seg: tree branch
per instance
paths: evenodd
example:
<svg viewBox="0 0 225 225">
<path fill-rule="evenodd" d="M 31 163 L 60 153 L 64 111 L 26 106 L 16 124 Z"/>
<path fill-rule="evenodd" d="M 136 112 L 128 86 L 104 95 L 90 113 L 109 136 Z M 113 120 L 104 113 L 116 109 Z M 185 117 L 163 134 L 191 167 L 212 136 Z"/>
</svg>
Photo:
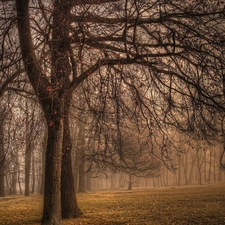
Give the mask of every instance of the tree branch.
<svg viewBox="0 0 225 225">
<path fill-rule="evenodd" d="M 26 71 L 30 81 L 37 95 L 41 94 L 43 98 L 45 96 L 46 98 L 49 94 L 46 88 L 49 84 L 49 83 L 46 77 L 42 72 L 41 68 L 36 57 L 34 50 L 34 46 L 32 40 L 31 30 L 29 20 L 30 22 L 29 15 L 29 0 L 16 0 L 16 8 L 17 12 L 19 37 L 20 42 L 21 52 L 23 59 Z"/>
<path fill-rule="evenodd" d="M 7 91 L 8 87 L 9 84 L 17 77 L 26 70 L 20 69 L 22 70 L 18 70 L 4 81 L 0 89 L 0 99 L 6 91 Z"/>
</svg>

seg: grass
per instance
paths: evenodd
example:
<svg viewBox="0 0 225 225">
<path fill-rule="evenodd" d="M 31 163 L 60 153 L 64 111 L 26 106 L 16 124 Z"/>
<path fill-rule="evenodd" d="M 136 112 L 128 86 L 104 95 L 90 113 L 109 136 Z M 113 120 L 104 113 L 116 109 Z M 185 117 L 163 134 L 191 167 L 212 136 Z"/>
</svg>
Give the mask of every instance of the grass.
<svg viewBox="0 0 225 225">
<path fill-rule="evenodd" d="M 218 185 L 199 186 L 181 187 L 172 187 L 156 189 L 137 189 L 130 191 L 122 190 L 110 191 L 90 192 L 82 194 L 77 194 L 78 203 L 83 213 L 81 217 L 76 219 L 63 221 L 63 225 L 79 225 L 83 224 L 96 225 L 157 225 L 180 225 L 184 224 L 191 225 L 201 224 L 208 225 L 225 225 L 225 183 Z M 19 196 L 9 196 L 5 198 L 0 198 L 0 225 L 40 225 L 42 210 L 42 196 L 34 195 L 29 197 Z"/>
</svg>

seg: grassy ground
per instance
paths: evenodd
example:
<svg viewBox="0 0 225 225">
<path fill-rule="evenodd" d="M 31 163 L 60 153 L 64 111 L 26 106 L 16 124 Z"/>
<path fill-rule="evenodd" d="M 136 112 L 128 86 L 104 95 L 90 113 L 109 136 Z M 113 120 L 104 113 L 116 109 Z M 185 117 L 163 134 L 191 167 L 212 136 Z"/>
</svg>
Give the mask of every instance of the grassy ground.
<svg viewBox="0 0 225 225">
<path fill-rule="evenodd" d="M 77 219 L 69 220 L 64 220 L 63 225 L 79 225 L 83 224 L 102 225 L 159 225 L 159 224 L 166 225 L 180 225 L 184 224 L 193 225 L 197 224 L 208 225 L 225 225 L 225 184 L 220 185 L 198 186 L 152 189 L 138 189 L 130 191 L 122 190 L 111 191 L 91 192 L 77 195 L 79 205 L 84 215 Z M 42 197 L 35 195 L 30 197 L 16 196 L 11 196 L 4 198 L 0 198 L 0 225 L 40 225 L 42 210 Z"/>
</svg>

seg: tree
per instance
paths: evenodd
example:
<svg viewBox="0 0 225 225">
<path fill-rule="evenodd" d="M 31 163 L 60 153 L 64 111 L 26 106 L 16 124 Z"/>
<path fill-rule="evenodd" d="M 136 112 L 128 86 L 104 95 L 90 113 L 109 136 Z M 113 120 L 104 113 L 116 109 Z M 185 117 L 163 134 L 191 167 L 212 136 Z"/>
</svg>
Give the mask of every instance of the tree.
<svg viewBox="0 0 225 225">
<path fill-rule="evenodd" d="M 114 115 L 114 119 L 120 139 L 121 116 L 127 114 L 128 118 L 139 124 L 144 123 L 152 139 L 156 139 L 151 130 L 158 130 L 157 134 L 163 137 L 159 144 L 162 152 L 161 157 L 163 161 L 167 163 L 169 153 L 166 145 L 172 145 L 167 130 L 168 126 L 176 126 L 182 130 L 189 131 L 188 122 L 190 118 L 187 109 L 194 105 L 193 109 L 199 105 L 203 105 L 208 107 L 199 107 L 198 111 L 206 113 L 212 108 L 224 112 L 224 99 L 219 98 L 223 95 L 223 81 L 224 59 L 221 55 L 224 29 L 224 10 L 216 0 L 209 3 L 200 1 L 172 1 L 156 1 L 128 0 L 124 2 L 116 0 L 73 1 L 69 0 L 41 1 L 16 0 L 17 18 L 13 17 L 8 21 L 15 22 L 3 28 L 6 32 L 17 22 L 19 41 L 16 45 L 21 52 L 25 69 L 36 96 L 42 107 L 48 127 L 48 137 L 46 155 L 45 194 L 42 224 L 61 225 L 61 190 L 66 190 L 70 200 L 75 196 L 73 185 L 68 185 L 67 189 L 60 188 L 67 182 L 72 181 L 71 164 L 71 144 L 68 126 L 70 103 L 72 94 L 83 81 L 87 80 L 86 90 L 92 98 L 87 97 L 87 105 L 95 111 L 95 118 L 106 127 L 105 121 L 109 114 L 104 110 L 109 109 Z M 68 217 L 73 217 L 80 214 L 75 198 L 71 203 Z M 63 199 L 65 196 L 62 192 L 62 205 L 68 202 Z M 1 1 L 7 6 L 9 1 Z M 183 119 L 177 115 L 183 115 L 187 120 Z M 105 143 L 105 150 L 110 150 Z M 193 110 L 191 115 L 197 112 Z M 108 137 L 102 139 L 107 141 Z"/>
<path fill-rule="evenodd" d="M 86 191 L 85 178 L 85 163 L 84 158 L 85 160 L 84 142 L 84 132 L 85 128 L 84 124 L 80 121 L 78 126 L 79 128 L 79 132 L 77 140 L 77 147 L 79 162 L 79 166 L 78 170 L 79 176 L 79 180 L 78 191 L 80 192 L 84 192 Z"/>
<path fill-rule="evenodd" d="M 123 132 L 122 138 L 122 142 L 120 147 L 122 148 L 120 151 L 122 157 L 119 158 L 119 162 L 113 163 L 115 167 L 115 170 L 118 170 L 124 172 L 129 175 L 128 187 L 128 191 L 132 189 L 132 179 L 134 176 L 139 177 L 155 177 L 160 175 L 161 171 L 162 163 L 152 154 L 152 150 L 151 148 L 149 149 L 148 143 L 145 139 L 145 135 L 142 131 L 141 133 L 140 131 L 141 135 L 136 133 L 134 128 L 132 131 L 127 131 Z M 154 149 L 156 155 L 156 148 L 155 150 Z"/>
<path fill-rule="evenodd" d="M 34 108 L 32 109 L 33 111 L 30 119 L 29 113 L 30 115 L 29 111 L 28 106 L 26 101 L 25 106 L 25 112 L 26 118 L 25 116 L 26 129 L 25 146 L 26 144 L 25 151 L 25 196 L 29 196 L 30 194 L 30 177 L 31 165 L 31 161 L 33 149 L 34 146 L 33 145 L 34 139 L 31 134 L 32 134 L 32 131 L 34 131 Z"/>
<path fill-rule="evenodd" d="M 55 1 L 53 7 L 53 23 L 52 36 L 53 38 L 51 42 L 52 46 L 51 65 L 52 63 L 51 79 L 48 80 L 47 75 L 43 73 L 42 69 L 38 63 L 37 57 L 34 51 L 29 19 L 29 1 L 16 1 L 18 21 L 18 27 L 21 51 L 26 71 L 35 92 L 39 99 L 46 117 L 46 121 L 48 125 L 48 137 L 46 155 L 45 177 L 44 208 L 42 224 L 61 224 L 61 191 L 61 165 L 64 171 L 67 167 L 62 166 L 61 156 L 63 152 L 63 161 L 72 164 L 67 159 L 68 152 L 71 150 L 69 136 L 69 132 L 67 124 L 68 120 L 69 104 L 72 90 L 78 85 L 78 81 L 71 84 L 69 77 L 70 73 L 70 65 L 68 55 L 68 43 L 69 33 L 68 26 L 66 26 L 65 21 L 61 23 L 68 15 L 71 8 L 70 4 L 67 2 L 61 4 L 61 2 Z M 75 194 L 72 186 L 73 196 L 70 192 L 66 199 L 71 200 L 73 205 L 73 209 L 77 215 L 80 211 L 75 204 Z M 63 143 L 67 143 L 65 147 L 63 150 Z M 66 202 L 63 198 L 62 202 Z"/>
<path fill-rule="evenodd" d="M 5 197 L 5 186 L 4 182 L 5 178 L 4 180 L 5 172 L 5 157 L 4 146 L 3 139 L 4 141 L 3 134 L 4 136 L 3 131 L 3 127 L 4 119 L 3 119 L 5 115 L 4 110 L 2 113 L 2 109 L 0 115 L 1 115 L 0 124 L 0 197 Z"/>
</svg>

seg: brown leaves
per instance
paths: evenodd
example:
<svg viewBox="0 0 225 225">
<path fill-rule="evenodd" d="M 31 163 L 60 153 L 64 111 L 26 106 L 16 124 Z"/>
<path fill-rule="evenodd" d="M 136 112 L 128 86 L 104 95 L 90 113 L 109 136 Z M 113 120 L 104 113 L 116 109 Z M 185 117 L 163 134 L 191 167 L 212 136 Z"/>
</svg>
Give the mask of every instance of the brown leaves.
<svg viewBox="0 0 225 225">
<path fill-rule="evenodd" d="M 77 194 L 79 205 L 84 215 L 75 219 L 67 219 L 63 221 L 64 225 L 77 225 L 81 224 L 85 225 L 89 224 L 96 225 L 114 225 L 119 224 L 140 225 L 144 224 L 153 225 L 165 224 L 163 225 L 180 224 L 210 224 L 219 225 L 224 224 L 225 219 L 224 210 L 224 184 L 220 186 L 215 185 L 196 187 L 185 187 L 173 188 L 169 187 L 165 188 L 138 189 L 130 191 L 123 190 L 111 191 L 110 190 L 97 192 L 93 191 L 87 193 Z M 21 195 L 6 197 L 7 201 L 2 198 L 0 200 L 0 224 L 16 225 L 39 225 L 41 220 L 42 212 L 42 197 L 39 195 L 32 195 L 26 198 Z"/>
</svg>

